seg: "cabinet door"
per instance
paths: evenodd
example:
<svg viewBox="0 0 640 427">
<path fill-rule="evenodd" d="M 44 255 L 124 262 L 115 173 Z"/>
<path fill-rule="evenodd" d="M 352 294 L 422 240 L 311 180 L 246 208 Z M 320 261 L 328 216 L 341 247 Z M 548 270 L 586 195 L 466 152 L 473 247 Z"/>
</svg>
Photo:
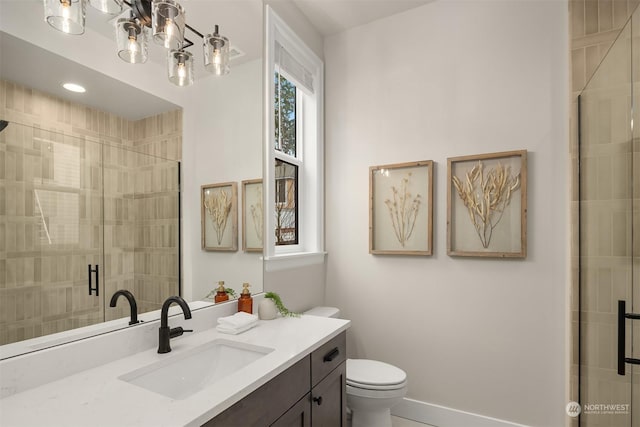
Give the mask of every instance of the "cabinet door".
<svg viewBox="0 0 640 427">
<path fill-rule="evenodd" d="M 343 362 L 312 389 L 311 396 L 311 405 L 312 427 L 346 427 L 346 363 Z"/>
<path fill-rule="evenodd" d="M 278 419 L 271 427 L 311 427 L 311 396 L 309 392 L 301 400 Z"/>
<path fill-rule="evenodd" d="M 271 380 L 203 425 L 207 427 L 264 427 L 272 424 L 290 408 L 294 407 L 301 397 L 307 395 L 310 389 L 309 375 L 310 367 L 310 358 L 307 356 L 288 369 Z"/>
</svg>

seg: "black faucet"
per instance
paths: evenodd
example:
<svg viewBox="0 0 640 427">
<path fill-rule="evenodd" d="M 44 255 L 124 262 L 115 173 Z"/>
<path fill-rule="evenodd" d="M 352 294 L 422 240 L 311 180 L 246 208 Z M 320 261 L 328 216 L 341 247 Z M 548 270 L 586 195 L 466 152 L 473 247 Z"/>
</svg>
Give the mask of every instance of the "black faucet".
<svg viewBox="0 0 640 427">
<path fill-rule="evenodd" d="M 130 315 L 131 321 L 130 319 L 129 325 L 137 324 L 142 322 L 137 319 L 137 304 L 135 299 L 133 295 L 130 291 L 126 290 L 117 290 L 113 295 L 110 302 L 110 307 L 116 307 L 116 303 L 120 295 L 125 296 L 128 301 L 130 306 Z"/>
<path fill-rule="evenodd" d="M 181 335 L 185 332 L 193 332 L 193 330 L 186 330 L 181 327 L 178 327 L 170 329 L 168 326 L 168 314 L 169 306 L 173 303 L 178 304 L 182 309 L 185 319 L 191 319 L 192 317 L 190 309 L 188 305 L 182 297 L 178 296 L 170 296 L 163 304 L 161 311 L 161 325 L 159 329 L 159 342 L 158 353 L 167 353 L 171 351 L 170 343 L 170 339 Z"/>
</svg>

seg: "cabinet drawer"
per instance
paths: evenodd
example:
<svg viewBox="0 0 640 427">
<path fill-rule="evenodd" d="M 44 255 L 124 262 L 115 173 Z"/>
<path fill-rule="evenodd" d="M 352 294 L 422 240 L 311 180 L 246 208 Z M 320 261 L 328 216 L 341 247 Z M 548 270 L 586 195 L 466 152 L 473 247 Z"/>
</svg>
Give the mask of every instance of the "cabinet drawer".
<svg viewBox="0 0 640 427">
<path fill-rule="evenodd" d="M 342 333 L 323 345 L 311 354 L 311 383 L 312 387 L 316 385 L 333 370 L 346 360 L 346 333 L 342 331 Z"/>
</svg>

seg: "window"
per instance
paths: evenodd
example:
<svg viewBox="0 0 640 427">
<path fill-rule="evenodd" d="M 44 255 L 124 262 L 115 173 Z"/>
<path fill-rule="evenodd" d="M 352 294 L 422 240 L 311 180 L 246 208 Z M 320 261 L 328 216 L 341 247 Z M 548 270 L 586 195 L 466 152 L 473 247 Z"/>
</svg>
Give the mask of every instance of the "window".
<svg viewBox="0 0 640 427">
<path fill-rule="evenodd" d="M 322 139 L 323 63 L 267 5 L 266 19 L 267 43 L 266 116 L 265 120 L 266 148 L 264 185 L 266 194 L 267 211 L 265 228 L 272 231 L 265 233 L 265 257 L 267 271 L 320 262 L 324 261 L 323 220 L 323 143 Z"/>
<path fill-rule="evenodd" d="M 296 108 L 297 104 L 296 99 L 297 91 L 296 86 L 277 71 L 274 74 L 274 83 L 275 87 L 274 96 L 275 136 L 275 150 L 294 157 L 296 156 Z"/>
<path fill-rule="evenodd" d="M 274 74 L 274 123 L 275 193 L 275 246 L 299 244 L 298 235 L 299 231 L 297 193 L 298 195 L 298 170 L 303 167 L 302 156 L 298 156 L 297 143 L 298 125 L 303 123 L 297 119 L 298 114 L 297 110 L 298 102 L 296 85 L 280 74 L 279 66 Z"/>
<path fill-rule="evenodd" d="M 275 212 L 275 245 L 291 245 L 298 244 L 298 214 L 297 191 L 298 181 L 297 177 L 298 173 L 298 166 L 276 159 L 275 162 L 275 180 L 276 200 L 274 212 Z"/>
</svg>

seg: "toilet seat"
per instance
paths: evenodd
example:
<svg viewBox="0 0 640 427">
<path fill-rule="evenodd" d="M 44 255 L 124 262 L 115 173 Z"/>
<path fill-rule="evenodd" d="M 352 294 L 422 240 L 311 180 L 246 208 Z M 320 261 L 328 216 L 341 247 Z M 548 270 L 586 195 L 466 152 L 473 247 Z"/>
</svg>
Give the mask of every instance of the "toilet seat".
<svg viewBox="0 0 640 427">
<path fill-rule="evenodd" d="M 406 386 L 406 373 L 402 370 L 392 365 L 379 361 L 363 359 L 347 359 L 347 373 L 346 384 L 357 389 L 386 391 L 402 389 Z"/>
</svg>

